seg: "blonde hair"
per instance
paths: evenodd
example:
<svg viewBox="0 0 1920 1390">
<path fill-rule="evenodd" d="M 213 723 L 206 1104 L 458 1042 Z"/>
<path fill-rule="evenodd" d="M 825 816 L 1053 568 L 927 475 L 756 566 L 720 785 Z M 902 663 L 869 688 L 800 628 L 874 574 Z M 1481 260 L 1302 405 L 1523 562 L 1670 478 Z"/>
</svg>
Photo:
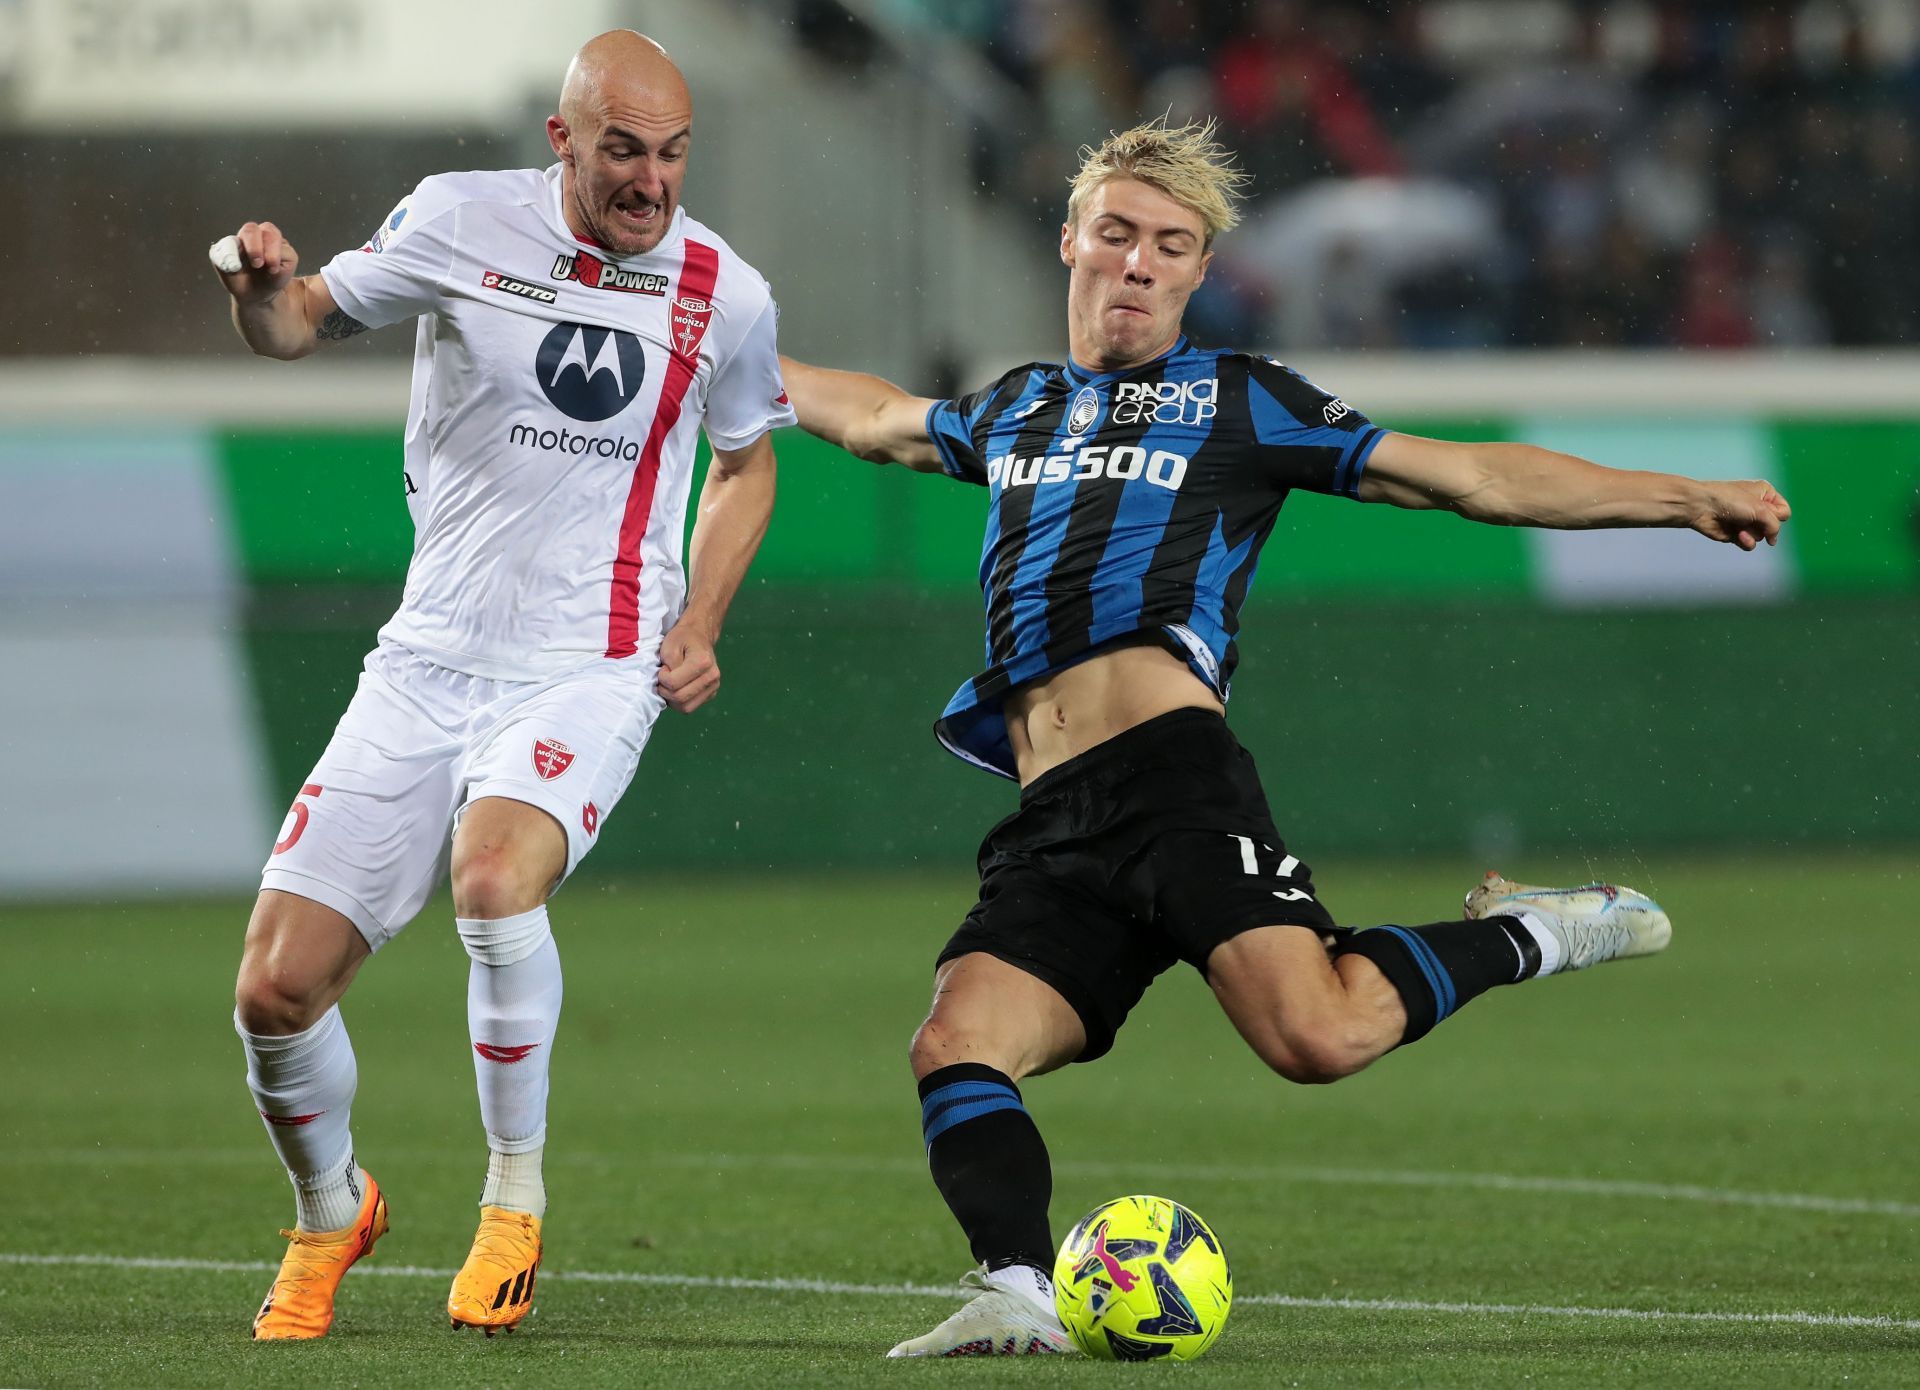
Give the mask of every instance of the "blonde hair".
<svg viewBox="0 0 1920 1390">
<path fill-rule="evenodd" d="M 1066 220 L 1076 227 L 1085 201 L 1099 185 L 1114 177 L 1132 178 L 1151 185 L 1196 214 L 1202 220 L 1207 247 L 1218 234 L 1234 227 L 1241 219 L 1236 205 L 1250 176 L 1232 164 L 1232 153 L 1214 139 L 1217 123 L 1211 119 L 1170 128 L 1163 117 L 1111 135 L 1097 147 L 1081 147 L 1082 165 L 1072 180 Z"/>
</svg>

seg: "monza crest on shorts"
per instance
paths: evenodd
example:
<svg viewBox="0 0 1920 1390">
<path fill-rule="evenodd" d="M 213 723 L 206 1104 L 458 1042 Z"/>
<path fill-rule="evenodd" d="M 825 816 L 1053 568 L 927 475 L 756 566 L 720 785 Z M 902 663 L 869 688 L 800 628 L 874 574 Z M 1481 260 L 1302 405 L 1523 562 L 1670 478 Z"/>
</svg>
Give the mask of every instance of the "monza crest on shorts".
<svg viewBox="0 0 1920 1390">
<path fill-rule="evenodd" d="M 562 776 L 571 765 L 577 755 L 564 744 L 551 738 L 543 738 L 536 741 L 533 747 L 532 758 L 534 769 L 541 780 L 550 781 Z"/>
</svg>

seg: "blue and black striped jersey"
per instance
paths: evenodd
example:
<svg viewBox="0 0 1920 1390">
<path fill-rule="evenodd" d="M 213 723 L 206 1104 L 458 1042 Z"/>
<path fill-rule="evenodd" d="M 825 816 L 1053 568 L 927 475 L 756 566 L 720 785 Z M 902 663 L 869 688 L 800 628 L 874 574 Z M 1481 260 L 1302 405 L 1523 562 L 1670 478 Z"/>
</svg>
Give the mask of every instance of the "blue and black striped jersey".
<svg viewBox="0 0 1920 1390">
<path fill-rule="evenodd" d="M 1238 613 L 1281 505 L 1292 488 L 1353 497 L 1381 428 L 1291 370 L 1262 356 L 1192 347 L 1183 336 L 1166 355 L 1126 371 L 1095 375 L 1075 365 L 1028 364 L 967 396 L 934 404 L 926 427 L 950 476 L 988 487 L 989 503 L 979 576 L 986 604 L 986 669 L 959 688 L 935 728 L 942 742 L 959 757 L 1011 778 L 1016 771 L 1000 707 L 1013 687 L 1084 660 L 1103 645 L 1142 631 L 1165 633 L 1224 701 L 1237 659 Z"/>
</svg>

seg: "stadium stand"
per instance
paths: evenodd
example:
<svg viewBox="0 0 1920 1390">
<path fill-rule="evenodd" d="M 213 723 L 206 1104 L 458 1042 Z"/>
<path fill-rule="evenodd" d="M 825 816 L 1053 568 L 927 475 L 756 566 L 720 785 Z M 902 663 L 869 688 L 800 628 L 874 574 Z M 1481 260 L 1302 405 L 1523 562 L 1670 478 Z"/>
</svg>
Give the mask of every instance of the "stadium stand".
<svg viewBox="0 0 1920 1390">
<path fill-rule="evenodd" d="M 977 130 L 980 181 L 1045 224 L 1057 221 L 1072 149 L 1096 132 L 1151 114 L 1215 115 L 1255 179 L 1249 226 L 1228 244 L 1195 316 L 1201 336 L 1298 348 L 1680 347 L 1701 349 L 1875 345 L 1909 342 L 1920 323 L 1920 275 L 1904 250 L 1917 223 L 1914 120 L 1920 105 L 1920 17 L 1901 4 L 1576 3 L 1570 0 L 1421 0 L 1417 3 L 1307 5 L 1295 0 L 1082 0 L 1043 4 L 875 0 L 844 6 L 801 0 L 797 28 L 834 62 L 868 62 L 878 50 L 825 13 L 859 11 L 860 23 L 911 44 L 931 33 L 977 50 L 1026 107 Z"/>
</svg>

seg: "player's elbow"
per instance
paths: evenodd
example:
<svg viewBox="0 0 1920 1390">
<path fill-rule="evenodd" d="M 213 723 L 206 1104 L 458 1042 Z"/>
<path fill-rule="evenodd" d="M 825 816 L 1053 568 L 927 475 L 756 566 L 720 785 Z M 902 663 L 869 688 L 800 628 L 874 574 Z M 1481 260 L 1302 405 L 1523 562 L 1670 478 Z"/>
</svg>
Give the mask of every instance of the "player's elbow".
<svg viewBox="0 0 1920 1390">
<path fill-rule="evenodd" d="M 875 434 L 852 436 L 842 445 L 849 453 L 867 462 L 879 465 L 896 464 L 921 472 L 939 471 L 939 458 L 930 444 L 918 446 Z"/>
<path fill-rule="evenodd" d="M 249 341 L 248 345 L 254 355 L 278 361 L 292 361 L 301 359 L 314 352 L 315 344 L 308 342 L 282 343 Z"/>
<path fill-rule="evenodd" d="M 884 402 L 868 410 L 862 411 L 850 424 L 846 431 L 843 446 L 848 452 L 865 461 L 878 464 L 892 463 L 898 456 L 895 444 L 888 431 Z"/>
<path fill-rule="evenodd" d="M 849 453 L 866 462 L 883 465 L 894 461 L 895 453 L 886 446 L 885 442 L 870 434 L 850 436 L 843 446 Z"/>
<path fill-rule="evenodd" d="M 254 355 L 275 360 L 292 361 L 309 355 L 320 344 L 317 330 L 303 311 L 288 312 L 277 299 L 265 305 L 244 305 L 235 299 L 230 312 L 231 321 L 237 334 Z"/>
<path fill-rule="evenodd" d="M 317 341 L 311 333 L 273 331 L 273 327 L 251 322 L 236 312 L 234 318 L 235 330 L 254 356 L 283 361 L 290 361 L 305 357 L 315 349 Z"/>
<path fill-rule="evenodd" d="M 1359 487 L 1361 500 L 1385 502 L 1409 510 L 1447 510 L 1470 520 L 1496 524 L 1510 523 L 1510 481 L 1500 445 L 1439 440 L 1395 433 L 1379 445 Z"/>
<path fill-rule="evenodd" d="M 1462 518 L 1485 524 L 1511 525 L 1525 520 L 1516 508 L 1508 476 L 1500 467 L 1490 451 L 1476 451 L 1467 457 L 1464 464 L 1452 479 L 1445 505 Z"/>
<path fill-rule="evenodd" d="M 1472 467 L 1460 485 L 1453 509 L 1468 519 L 1490 524 L 1575 529 L 1597 524 L 1593 489 L 1588 482 L 1592 466 L 1585 461 L 1526 444 L 1508 443 L 1476 446 Z"/>
</svg>

